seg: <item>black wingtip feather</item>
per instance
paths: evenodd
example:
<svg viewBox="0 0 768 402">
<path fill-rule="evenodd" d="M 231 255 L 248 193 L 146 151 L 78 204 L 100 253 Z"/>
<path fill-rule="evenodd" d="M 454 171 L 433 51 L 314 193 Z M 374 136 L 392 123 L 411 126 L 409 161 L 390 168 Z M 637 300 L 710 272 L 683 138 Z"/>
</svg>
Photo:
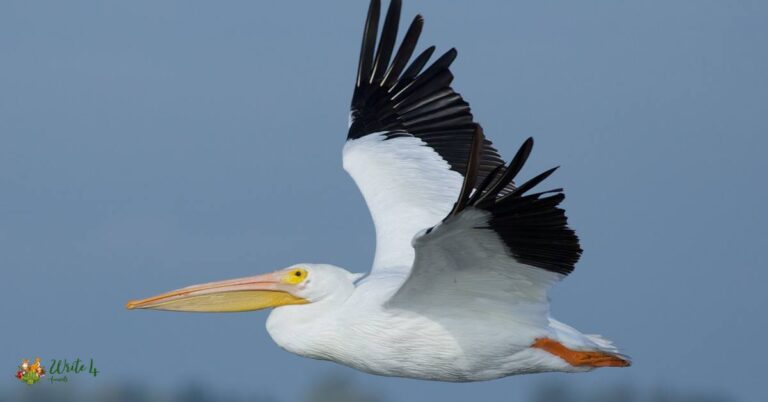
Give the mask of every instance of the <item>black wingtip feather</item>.
<svg viewBox="0 0 768 402">
<path fill-rule="evenodd" d="M 414 51 L 423 27 L 424 20 L 419 14 L 414 19 L 405 35 L 401 45 L 396 54 L 389 69 L 387 71 L 381 83 L 381 87 L 388 87 L 395 83 L 406 66 L 408 61 L 412 55 Z"/>
<path fill-rule="evenodd" d="M 453 209 L 446 219 L 456 215 L 469 206 L 490 212 L 489 226 L 483 228 L 494 230 L 505 244 L 511 257 L 520 263 L 565 275 L 571 273 L 582 252 L 578 238 L 573 230 L 567 226 L 567 218 L 563 209 L 557 207 L 565 198 L 561 188 L 530 194 L 525 194 L 552 174 L 558 167 L 550 169 L 534 177 L 507 194 L 502 195 L 502 191 L 514 178 L 528 159 L 533 145 L 533 139 L 528 137 L 506 168 L 496 167 L 476 189 L 473 196 L 469 197 L 467 188 L 474 186 L 474 180 L 470 176 L 478 172 L 478 159 L 474 157 L 477 143 L 473 143 L 472 154 L 468 159 L 469 164 L 460 195 Z"/>
<path fill-rule="evenodd" d="M 495 182 L 492 187 L 479 189 L 479 192 L 483 193 L 476 202 L 476 205 L 481 206 L 494 202 L 495 198 L 511 183 L 527 160 L 532 150 L 534 142 L 532 137 L 529 137 L 522 145 L 505 170 L 500 179 Z"/>
<path fill-rule="evenodd" d="M 397 35 L 401 8 L 401 0 L 391 0 L 385 19 L 378 48 L 376 54 L 370 79 L 369 83 L 377 83 L 382 79 L 389 64 L 390 58 L 393 52 Z"/>
<path fill-rule="evenodd" d="M 431 57 L 434 52 L 436 48 L 435 46 L 430 46 L 423 51 L 422 51 L 406 69 L 402 74 L 401 81 L 409 82 L 415 78 L 421 71 Z M 393 89 L 398 87 L 396 85 Z"/>
<path fill-rule="evenodd" d="M 506 197 L 521 195 L 531 189 L 544 180 L 557 170 L 560 166 L 556 166 L 538 175 L 521 185 L 512 192 L 505 196 L 501 198 L 508 198 Z"/>
<path fill-rule="evenodd" d="M 363 92 L 370 80 L 371 69 L 376 42 L 378 27 L 378 22 L 380 10 L 380 0 L 371 0 L 366 20 L 359 59 L 356 86 L 357 90 L 354 92 L 352 104 L 354 108 L 359 108 Z"/>
<path fill-rule="evenodd" d="M 485 194 L 484 189 L 491 188 L 502 178 L 503 178 L 503 174 L 500 175 L 500 172 L 502 172 L 505 166 L 503 165 L 499 165 L 490 172 L 480 185 L 476 187 L 477 189 L 468 202 L 469 204 L 476 205 L 481 198 Z"/>
<path fill-rule="evenodd" d="M 475 186 L 484 139 L 484 135 L 481 126 L 476 124 L 472 139 L 472 143 L 469 154 L 467 171 L 465 175 L 459 197 L 452 210 L 447 216 L 446 219 L 457 214 L 465 208 L 470 198 L 470 195 Z"/>
</svg>

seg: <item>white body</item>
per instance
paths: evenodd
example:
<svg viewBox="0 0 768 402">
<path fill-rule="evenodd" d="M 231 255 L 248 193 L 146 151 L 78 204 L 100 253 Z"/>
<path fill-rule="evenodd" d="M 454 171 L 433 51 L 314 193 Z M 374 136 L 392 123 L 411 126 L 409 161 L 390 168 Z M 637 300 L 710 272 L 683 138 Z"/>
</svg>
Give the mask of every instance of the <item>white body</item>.
<svg viewBox="0 0 768 402">
<path fill-rule="evenodd" d="M 445 381 L 472 381 L 487 380 L 518 374 L 552 371 L 576 372 L 590 370 L 585 367 L 574 367 L 548 352 L 530 347 L 536 338 L 548 337 L 576 349 L 600 349 L 616 353 L 615 348 L 601 338 L 582 334 L 570 327 L 551 319 L 542 327 L 521 323 L 514 314 L 448 311 L 443 316 L 433 317 L 405 309 L 384 307 L 385 303 L 399 287 L 403 277 L 368 278 L 356 287 L 351 289 L 346 299 L 325 300 L 306 305 L 281 307 L 274 310 L 267 320 L 267 330 L 274 341 L 285 350 L 305 357 L 334 361 L 372 374 Z"/>
</svg>

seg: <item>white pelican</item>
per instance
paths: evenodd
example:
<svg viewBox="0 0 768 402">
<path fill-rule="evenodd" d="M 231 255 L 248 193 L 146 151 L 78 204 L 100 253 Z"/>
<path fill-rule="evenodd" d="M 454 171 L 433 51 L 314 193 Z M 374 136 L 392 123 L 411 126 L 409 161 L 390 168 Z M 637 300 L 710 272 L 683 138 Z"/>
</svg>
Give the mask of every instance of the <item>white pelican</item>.
<svg viewBox="0 0 768 402">
<path fill-rule="evenodd" d="M 424 69 L 435 47 L 426 48 L 409 65 L 424 19 L 417 15 L 394 53 L 401 7 L 400 0 L 391 0 L 377 47 L 380 0 L 372 0 L 366 21 L 351 109 L 349 133 L 343 151 L 343 165 L 362 192 L 376 227 L 376 250 L 371 272 L 366 276 L 331 265 L 300 263 L 268 274 L 191 286 L 127 304 L 127 308 L 206 312 L 248 311 L 273 307 L 266 324 L 270 336 L 281 348 L 305 357 L 334 361 L 372 374 L 445 381 L 480 381 L 518 374 L 550 371 L 579 372 L 605 366 L 629 366 L 629 360 L 608 341 L 596 335 L 586 335 L 550 317 L 547 293 L 550 286 L 571 272 L 582 251 L 562 209 L 557 206 L 565 199 L 561 189 L 530 192 L 556 169 L 551 169 L 517 186 L 512 183 L 531 152 L 533 140 L 528 138 L 507 166 L 474 121 L 468 105 L 450 86 L 453 76 L 448 68 L 457 55 L 453 48 Z"/>
</svg>

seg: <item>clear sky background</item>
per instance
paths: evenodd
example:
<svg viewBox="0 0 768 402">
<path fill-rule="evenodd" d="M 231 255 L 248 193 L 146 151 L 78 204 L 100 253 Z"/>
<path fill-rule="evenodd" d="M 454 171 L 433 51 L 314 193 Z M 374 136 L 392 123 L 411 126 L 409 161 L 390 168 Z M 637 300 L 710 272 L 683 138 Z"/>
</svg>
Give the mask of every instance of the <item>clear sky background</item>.
<svg viewBox="0 0 768 402">
<path fill-rule="evenodd" d="M 223 315 L 125 311 L 124 302 L 189 284 L 261 273 L 299 262 L 330 262 L 362 273 L 369 268 L 374 246 L 373 226 L 360 194 L 341 166 L 341 154 L 367 1 L 203 1 L 60 2 L 3 1 L 0 5 L 0 369 L 0 387 L 15 386 L 13 372 L 21 357 L 93 358 L 102 371 L 98 378 L 72 378 L 80 386 L 127 382 L 165 388 L 195 380 L 221 390 L 297 397 L 317 377 L 340 374 L 398 401 L 515 400 L 535 386 L 558 380 L 586 388 L 610 383 L 706 390 L 746 401 L 764 401 L 768 294 L 766 286 L 768 135 L 768 3 L 761 1 L 542 2 L 538 1 L 404 1 L 403 19 L 422 12 L 426 21 L 420 47 L 458 48 L 454 87 L 470 102 L 476 118 L 504 156 L 510 157 L 525 137 L 534 136 L 537 144 L 524 176 L 562 164 L 548 184 L 567 189 L 566 209 L 586 252 L 574 272 L 552 292 L 554 316 L 586 332 L 605 334 L 634 358 L 635 366 L 576 375 L 554 374 L 515 377 L 475 384 L 450 384 L 370 376 L 330 363 L 303 359 L 278 349 L 263 329 L 267 312 Z M 172 365 L 159 374 L 155 365 Z"/>
</svg>

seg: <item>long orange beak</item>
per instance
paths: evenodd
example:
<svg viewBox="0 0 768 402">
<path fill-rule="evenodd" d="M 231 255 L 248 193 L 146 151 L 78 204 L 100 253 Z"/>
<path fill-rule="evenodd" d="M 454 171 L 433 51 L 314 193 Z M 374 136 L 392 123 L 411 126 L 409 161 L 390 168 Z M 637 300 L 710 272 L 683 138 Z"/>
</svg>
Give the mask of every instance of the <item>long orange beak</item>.
<svg viewBox="0 0 768 402">
<path fill-rule="evenodd" d="M 292 304 L 305 304 L 309 301 L 289 293 L 295 286 L 284 281 L 280 272 L 190 286 L 144 299 L 129 301 L 126 305 L 126 309 L 149 309 L 194 312 L 236 312 L 249 311 Z"/>
</svg>

